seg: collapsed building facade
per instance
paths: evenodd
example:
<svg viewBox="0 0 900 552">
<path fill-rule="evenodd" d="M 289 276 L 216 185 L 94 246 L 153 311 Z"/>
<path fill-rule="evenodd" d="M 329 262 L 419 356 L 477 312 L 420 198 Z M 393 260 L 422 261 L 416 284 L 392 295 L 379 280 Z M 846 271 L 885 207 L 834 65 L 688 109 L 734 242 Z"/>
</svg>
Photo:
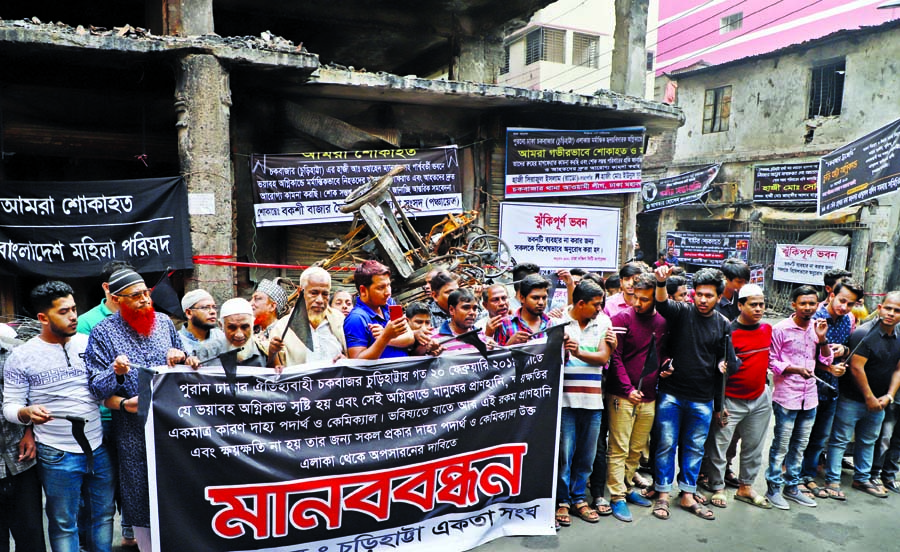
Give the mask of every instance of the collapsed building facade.
<svg viewBox="0 0 900 552">
<path fill-rule="evenodd" d="M 436 2 L 253 2 L 198 0 L 147 0 L 143 2 L 94 3 L 90 7 L 61 2 L 9 2 L 0 14 L 0 62 L 5 69 L 0 81 L 0 181 L 68 181 L 131 179 L 183 175 L 190 196 L 212 198 L 204 210 L 190 214 L 193 255 L 227 255 L 255 263 L 308 265 L 328 254 L 327 242 L 345 235 L 349 222 L 256 228 L 249 155 L 459 145 L 463 207 L 481 212 L 480 225 L 496 232 L 499 203 L 503 201 L 504 137 L 506 127 L 581 129 L 644 126 L 650 136 L 675 129 L 685 121 L 679 109 L 606 90 L 588 95 L 497 86 L 504 34 L 549 2 L 543 0 Z M 622 92 L 643 93 L 643 45 L 630 34 L 640 31 L 640 13 L 646 27 L 646 2 L 621 0 L 618 62 Z M 291 271 L 196 264 L 176 285 L 205 288 L 221 299 L 248 292 L 261 277 L 297 274 Z M 636 220 L 637 193 L 621 193 L 544 201 L 615 207 L 622 210 L 620 260 L 630 258 Z M 21 311 L 37 278 L 14 274 L 0 282 L 0 303 L 5 316 Z M 83 310 L 101 297 L 94 281 L 71 281 Z M 430 228 L 434 216 L 416 223 Z M 636 31 L 628 29 L 637 15 Z"/>
</svg>

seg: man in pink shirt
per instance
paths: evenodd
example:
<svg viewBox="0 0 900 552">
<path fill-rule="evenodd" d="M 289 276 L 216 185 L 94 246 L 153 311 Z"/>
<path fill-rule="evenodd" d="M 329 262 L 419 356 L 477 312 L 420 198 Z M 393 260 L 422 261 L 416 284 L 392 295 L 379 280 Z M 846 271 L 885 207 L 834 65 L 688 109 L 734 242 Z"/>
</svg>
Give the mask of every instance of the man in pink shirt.
<svg viewBox="0 0 900 552">
<path fill-rule="evenodd" d="M 812 286 L 805 285 L 794 289 L 791 293 L 793 315 L 773 326 L 770 352 L 770 369 L 774 376 L 773 408 L 775 420 L 774 435 L 769 455 L 769 464 L 766 475 L 768 490 L 766 497 L 774 507 L 785 510 L 791 509 L 785 499 L 791 500 L 804 506 L 815 507 L 817 502 L 799 490 L 800 478 L 803 457 L 815 419 L 818 395 L 814 372 L 817 361 L 826 366 L 832 365 L 833 355 L 826 338 L 828 326 L 824 319 L 811 320 L 818 307 L 818 294 Z"/>
<path fill-rule="evenodd" d="M 621 312 L 628 310 L 634 302 L 634 289 L 633 284 L 636 277 L 644 272 L 641 264 L 632 262 L 624 264 L 619 270 L 619 276 L 621 291 L 609 297 L 606 302 L 604 313 L 611 318 Z"/>
</svg>

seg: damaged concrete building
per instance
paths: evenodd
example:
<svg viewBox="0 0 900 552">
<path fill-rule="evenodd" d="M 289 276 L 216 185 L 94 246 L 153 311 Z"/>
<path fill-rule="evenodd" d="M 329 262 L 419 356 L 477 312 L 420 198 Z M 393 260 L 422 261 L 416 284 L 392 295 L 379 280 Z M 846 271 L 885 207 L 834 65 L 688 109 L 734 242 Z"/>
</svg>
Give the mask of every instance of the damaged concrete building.
<svg viewBox="0 0 900 552">
<path fill-rule="evenodd" d="M 669 80 L 677 80 L 678 104 L 684 111 L 687 123 L 673 134 L 652 141 L 643 167 L 648 175 L 670 176 L 713 164 L 723 164 L 710 192 L 703 201 L 638 215 L 642 243 L 663 247 L 667 231 L 716 232 L 750 232 L 750 262 L 766 268 L 765 282 L 770 305 L 782 310 L 789 309 L 788 291 L 797 284 L 772 280 L 772 270 L 776 243 L 849 246 L 848 268 L 865 286 L 867 293 L 876 294 L 900 288 L 900 266 L 895 262 L 900 228 L 900 199 L 893 193 L 818 218 L 815 198 L 805 201 L 774 201 L 755 195 L 755 168 L 778 164 L 817 163 L 820 157 L 899 118 L 900 94 L 896 86 L 900 65 L 900 20 L 879 25 L 842 31 L 767 53 L 716 65 L 699 64 L 658 78 L 657 89 L 661 93 Z"/>
<path fill-rule="evenodd" d="M 377 2 L 294 2 L 219 0 L 152 0 L 82 4 L 57 1 L 31 2 L 12 0 L 0 7 L 0 151 L 0 180 L 45 181 L 131 179 L 183 175 L 190 194 L 213 194 L 213 214 L 191 214 L 193 255 L 234 255 L 239 261 L 307 265 L 326 255 L 326 241 L 344 235 L 348 223 L 256 228 L 249 155 L 377 148 L 459 146 L 464 208 L 480 210 L 485 228 L 496 231 L 498 206 L 503 199 L 504 134 L 507 127 L 590 129 L 640 125 L 651 135 L 674 130 L 685 121 L 680 109 L 610 91 L 587 95 L 497 86 L 505 33 L 522 24 L 549 0 Z M 175 287 L 205 287 L 221 300 L 237 294 L 247 295 L 257 280 L 284 271 L 197 265 Z M 638 193 L 577 197 L 573 202 L 622 208 L 622 260 L 630 256 Z M 0 305 L 7 316 L 26 308 L 26 295 L 37 279 L 17 276 L 0 282 Z M 631 94 L 641 95 L 644 65 L 631 58 L 626 47 L 616 59 L 622 73 L 636 67 Z M 635 14 L 646 13 L 646 0 L 616 0 L 619 21 L 625 29 Z M 72 282 L 82 309 L 94 305 L 100 291 L 96 282 Z M 642 46 L 632 54 L 644 61 Z M 436 220 L 417 221 L 426 229 Z M 436 81 L 426 76 L 447 75 Z"/>
</svg>

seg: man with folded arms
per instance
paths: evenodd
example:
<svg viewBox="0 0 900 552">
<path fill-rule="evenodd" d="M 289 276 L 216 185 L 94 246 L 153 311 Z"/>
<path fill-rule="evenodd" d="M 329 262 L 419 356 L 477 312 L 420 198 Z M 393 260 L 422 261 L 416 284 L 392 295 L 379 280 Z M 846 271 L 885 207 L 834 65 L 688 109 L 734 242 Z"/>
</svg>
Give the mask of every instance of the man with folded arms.
<svg viewBox="0 0 900 552">
<path fill-rule="evenodd" d="M 78 552 L 81 546 L 92 552 L 111 551 L 113 532 L 115 474 L 104 444 L 98 401 L 90 391 L 83 356 L 88 339 L 84 334 L 77 333 L 77 313 L 72 288 L 63 282 L 51 281 L 36 287 L 31 293 L 31 300 L 41 326 L 40 334 L 14 349 L 6 363 L 3 414 L 11 423 L 34 424 L 34 432 L 37 443 L 38 471 L 44 490 L 51 548 L 55 552 Z M 79 543 L 78 520 L 83 488 L 86 500 L 89 542 Z M 84 434 L 92 451 L 84 451 L 73 434 L 73 423 L 63 418 L 67 415 L 84 419 Z"/>
<path fill-rule="evenodd" d="M 847 499 L 840 490 L 841 460 L 849 442 L 855 435 L 853 488 L 883 499 L 887 495 L 879 483 L 870 479 L 875 444 L 878 438 L 884 417 L 884 409 L 893 404 L 895 395 L 900 387 L 900 340 L 897 325 L 900 320 L 900 292 L 893 291 L 886 294 L 883 301 L 878 307 L 879 318 L 856 329 L 851 336 L 849 346 L 854 353 L 850 359 L 850 375 L 840 378 L 840 392 L 827 451 L 826 488 L 830 498 L 841 500 Z"/>
<path fill-rule="evenodd" d="M 736 433 L 741 437 L 741 446 L 739 488 L 735 495 L 735 499 L 763 508 L 772 508 L 767 500 L 753 490 L 752 486 L 761 468 L 765 437 L 772 412 L 771 395 L 766 384 L 773 327 L 760 323 L 765 310 L 765 300 L 762 288 L 755 284 L 744 284 L 734 297 L 739 312 L 738 316 L 731 324 L 731 337 L 736 356 L 740 363 L 739 368 L 727 378 L 725 393 L 725 400 L 722 412 L 714 414 L 706 450 L 707 454 L 702 471 L 707 475 L 710 487 L 714 493 L 710 500 L 713 505 L 722 508 L 726 507 L 725 480 L 728 447 Z"/>
</svg>

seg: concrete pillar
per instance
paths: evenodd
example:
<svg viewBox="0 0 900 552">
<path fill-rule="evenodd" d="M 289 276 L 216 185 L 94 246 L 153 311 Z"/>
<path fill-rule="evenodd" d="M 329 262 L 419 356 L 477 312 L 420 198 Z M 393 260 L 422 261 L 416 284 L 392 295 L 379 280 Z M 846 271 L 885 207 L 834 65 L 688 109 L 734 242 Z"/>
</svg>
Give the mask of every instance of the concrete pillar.
<svg viewBox="0 0 900 552">
<path fill-rule="evenodd" d="M 490 34 L 485 36 L 456 36 L 457 47 L 449 71 L 449 80 L 462 81 L 469 81 L 490 84 L 498 83 L 499 73 L 503 60 L 503 45 L 502 36 Z"/>
<path fill-rule="evenodd" d="M 610 86 L 611 91 L 637 97 L 643 97 L 645 93 L 646 79 L 646 43 L 648 8 L 649 0 L 615 0 L 615 25 Z"/>
<path fill-rule="evenodd" d="M 164 34 L 176 36 L 198 36 L 214 32 L 213 0 L 165 0 L 163 18 Z"/>
<path fill-rule="evenodd" d="M 215 56 L 189 54 L 178 60 L 175 102 L 178 118 L 178 144 L 181 172 L 185 178 L 189 194 L 214 194 L 214 214 L 191 215 L 191 235 L 194 255 L 233 254 L 233 177 L 230 154 L 230 117 L 231 101 L 229 75 L 226 69 Z M 197 265 L 186 285 L 187 289 L 204 288 L 221 302 L 234 296 L 234 270 L 230 267 Z"/>
<path fill-rule="evenodd" d="M 621 249 L 619 263 L 620 267 L 625 261 L 634 258 L 634 242 L 637 235 L 637 207 L 640 196 L 640 193 L 627 193 L 622 195 L 624 196 L 624 207 L 622 212 L 623 220 L 623 234 L 620 238 Z"/>
</svg>

